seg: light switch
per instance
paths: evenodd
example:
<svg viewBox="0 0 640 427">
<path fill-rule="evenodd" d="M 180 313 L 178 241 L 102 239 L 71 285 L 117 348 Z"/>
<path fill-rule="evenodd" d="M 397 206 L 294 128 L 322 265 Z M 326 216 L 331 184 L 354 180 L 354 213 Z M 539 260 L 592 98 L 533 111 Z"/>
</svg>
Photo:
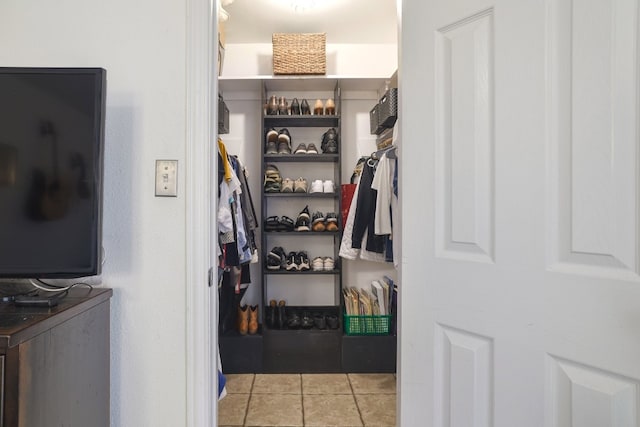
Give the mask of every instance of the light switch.
<svg viewBox="0 0 640 427">
<path fill-rule="evenodd" d="M 177 197 L 177 176 L 178 160 L 156 160 L 156 184 L 155 197 Z"/>
</svg>

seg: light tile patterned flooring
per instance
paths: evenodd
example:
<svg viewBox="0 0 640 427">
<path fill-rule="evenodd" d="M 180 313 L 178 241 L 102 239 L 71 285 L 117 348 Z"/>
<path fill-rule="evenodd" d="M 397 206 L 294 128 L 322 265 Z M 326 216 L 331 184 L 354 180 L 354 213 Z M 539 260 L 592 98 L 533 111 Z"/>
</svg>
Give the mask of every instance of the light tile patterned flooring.
<svg viewBox="0 0 640 427">
<path fill-rule="evenodd" d="M 394 427 L 396 414 L 396 379 L 394 374 L 236 374 L 227 376 L 227 396 L 218 403 L 218 423 L 219 427 L 244 426 L 260 427 L 283 426 L 352 427 L 359 426 Z"/>
</svg>

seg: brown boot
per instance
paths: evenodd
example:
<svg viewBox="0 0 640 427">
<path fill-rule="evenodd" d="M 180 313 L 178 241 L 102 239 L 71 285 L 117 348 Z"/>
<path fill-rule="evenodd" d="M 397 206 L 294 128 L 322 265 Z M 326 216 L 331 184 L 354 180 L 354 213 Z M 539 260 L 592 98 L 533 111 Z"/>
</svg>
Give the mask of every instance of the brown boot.
<svg viewBox="0 0 640 427">
<path fill-rule="evenodd" d="M 248 329 L 248 333 L 252 335 L 257 333 L 258 329 L 258 305 L 254 305 L 256 306 L 250 306 L 249 313 Z"/>
<path fill-rule="evenodd" d="M 248 331 L 249 317 L 248 305 L 238 306 L 238 332 L 242 335 L 246 335 Z"/>
</svg>

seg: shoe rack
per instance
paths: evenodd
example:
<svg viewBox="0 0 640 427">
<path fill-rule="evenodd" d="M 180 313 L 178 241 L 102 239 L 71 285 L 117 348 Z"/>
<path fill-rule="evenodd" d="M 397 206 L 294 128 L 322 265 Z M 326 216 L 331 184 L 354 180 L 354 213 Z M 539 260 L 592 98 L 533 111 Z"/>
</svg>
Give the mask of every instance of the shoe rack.
<svg viewBox="0 0 640 427">
<path fill-rule="evenodd" d="M 261 190 L 263 227 L 261 233 L 262 289 L 263 372 L 340 372 L 342 332 L 340 299 L 342 282 L 341 264 L 338 255 L 341 236 L 342 224 L 334 231 L 300 231 L 285 229 L 266 231 L 264 225 L 267 218 L 276 216 L 292 218 L 296 225 L 304 223 L 304 210 L 308 210 L 310 229 L 313 212 L 320 211 L 325 215 L 331 212 L 340 214 L 341 150 L 341 107 L 339 82 L 330 90 L 320 90 L 312 85 L 289 87 L 284 82 L 272 88 L 266 81 L 263 86 L 262 132 L 261 137 L 263 178 L 267 167 L 274 166 L 279 170 L 281 180 L 294 180 L 296 189 L 301 188 L 300 179 L 307 179 L 306 191 L 281 192 Z M 284 248 L 284 254 L 305 252 L 310 269 L 297 270 L 299 265 L 286 269 L 287 259 L 279 269 L 275 269 L 274 258 L 269 262 L 269 252 L 278 247 Z M 323 136 L 333 128 L 337 133 L 338 148 L 336 153 L 323 152 Z M 267 134 L 274 131 L 285 139 L 290 138 L 288 150 L 277 141 L 277 150 L 267 150 Z M 333 192 L 311 192 L 313 180 L 333 181 Z M 333 268 L 318 270 L 312 268 L 313 259 L 318 257 L 333 258 Z M 300 144 L 313 144 L 319 153 L 294 153 Z M 301 105 L 310 106 L 306 112 Z M 277 98 L 277 108 L 272 101 Z M 309 317 L 316 322 L 308 323 Z M 331 108 L 323 110 L 328 103 Z"/>
</svg>

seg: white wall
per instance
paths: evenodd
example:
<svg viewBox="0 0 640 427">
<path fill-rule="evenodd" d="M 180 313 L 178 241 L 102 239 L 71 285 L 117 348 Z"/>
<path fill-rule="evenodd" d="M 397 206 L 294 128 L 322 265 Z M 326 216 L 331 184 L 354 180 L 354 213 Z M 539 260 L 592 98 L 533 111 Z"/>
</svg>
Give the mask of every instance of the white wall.
<svg viewBox="0 0 640 427">
<path fill-rule="evenodd" d="M 185 146 L 185 1 L 167 0 L 107 1 L 89 0 L 43 1 L 4 0 L 0 4 L 0 66 L 88 66 L 106 68 L 108 82 L 106 124 L 104 209 L 104 243 L 106 258 L 103 274 L 103 285 L 113 288 L 112 310 L 111 401 L 113 426 L 185 426 L 186 402 L 185 311 L 185 191 L 184 174 Z M 177 198 L 154 198 L 154 159 L 179 159 L 179 194 Z"/>
<path fill-rule="evenodd" d="M 326 44 L 326 75 L 369 77 L 391 76 L 397 68 L 397 44 Z M 227 44 L 225 49 L 222 76 L 238 77 L 243 76 L 272 75 L 273 70 L 272 49 L 272 44 L 249 43 L 241 44 Z"/>
</svg>

